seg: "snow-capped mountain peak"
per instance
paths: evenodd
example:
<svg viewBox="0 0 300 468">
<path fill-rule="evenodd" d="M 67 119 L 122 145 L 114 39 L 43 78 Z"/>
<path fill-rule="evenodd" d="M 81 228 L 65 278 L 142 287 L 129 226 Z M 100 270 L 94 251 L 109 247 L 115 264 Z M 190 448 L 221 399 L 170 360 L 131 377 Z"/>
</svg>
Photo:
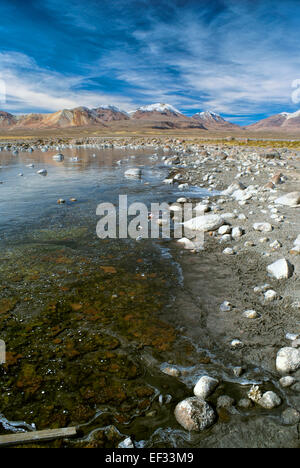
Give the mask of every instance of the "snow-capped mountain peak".
<svg viewBox="0 0 300 468">
<path fill-rule="evenodd" d="M 143 106 L 137 109 L 137 111 L 146 112 L 158 112 L 163 113 L 167 111 L 168 111 L 175 114 L 181 114 L 181 112 L 171 105 L 167 104 L 160 103 L 156 103 L 156 104 L 149 105 L 147 106 Z"/>
<path fill-rule="evenodd" d="M 196 116 L 206 120 L 212 120 L 218 122 L 225 120 L 219 115 L 211 111 L 203 111 L 205 112 L 200 112 L 196 113 L 194 117 Z"/>
<path fill-rule="evenodd" d="M 289 120 L 295 118 L 300 117 L 300 110 L 297 111 L 293 113 L 290 113 L 284 112 L 279 115 L 285 116 L 287 120 Z"/>
</svg>

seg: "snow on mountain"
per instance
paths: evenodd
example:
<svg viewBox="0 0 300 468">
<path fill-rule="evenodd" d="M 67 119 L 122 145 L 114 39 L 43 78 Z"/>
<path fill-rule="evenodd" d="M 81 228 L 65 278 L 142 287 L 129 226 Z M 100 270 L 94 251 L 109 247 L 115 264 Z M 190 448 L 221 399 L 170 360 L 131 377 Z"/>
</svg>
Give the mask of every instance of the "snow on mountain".
<svg viewBox="0 0 300 468">
<path fill-rule="evenodd" d="M 192 117 L 197 118 L 201 118 L 201 119 L 213 121 L 218 122 L 224 122 L 224 119 L 219 115 L 211 111 L 205 111 L 203 112 L 199 112 L 197 113 Z"/>
<path fill-rule="evenodd" d="M 143 106 L 137 109 L 137 111 L 146 112 L 157 112 L 161 113 L 170 112 L 176 114 L 182 115 L 182 113 L 174 107 L 172 105 L 160 103 L 156 103 L 156 104 L 149 105 L 147 106 Z"/>
</svg>

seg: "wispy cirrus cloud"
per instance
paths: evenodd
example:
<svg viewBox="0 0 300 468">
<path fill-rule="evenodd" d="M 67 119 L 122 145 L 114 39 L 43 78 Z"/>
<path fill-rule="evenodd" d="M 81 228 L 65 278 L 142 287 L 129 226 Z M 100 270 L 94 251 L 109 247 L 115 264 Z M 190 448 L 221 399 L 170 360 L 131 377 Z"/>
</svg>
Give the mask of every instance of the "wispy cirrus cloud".
<svg viewBox="0 0 300 468">
<path fill-rule="evenodd" d="M 12 0 L 5 10 L 0 11 L 6 21 L 0 30 L 0 37 L 3 52 L 0 56 L 0 73 L 7 78 L 8 86 L 7 108 L 20 112 L 40 109 L 44 111 L 80 105 L 92 106 L 104 103 L 118 104 L 127 111 L 139 105 L 160 101 L 168 102 L 190 114 L 196 111 L 209 109 L 237 119 L 242 123 L 285 110 L 294 112 L 298 104 L 291 99 L 291 83 L 300 78 L 300 45 L 297 39 L 300 26 L 300 3 L 295 0 L 280 1 L 276 0 L 185 0 L 134 0 L 130 3 L 123 0 L 107 1 L 83 0 L 27 0 L 26 9 L 21 1 Z M 21 44 L 16 32 L 27 35 Z M 30 28 L 34 17 L 35 26 Z"/>
</svg>

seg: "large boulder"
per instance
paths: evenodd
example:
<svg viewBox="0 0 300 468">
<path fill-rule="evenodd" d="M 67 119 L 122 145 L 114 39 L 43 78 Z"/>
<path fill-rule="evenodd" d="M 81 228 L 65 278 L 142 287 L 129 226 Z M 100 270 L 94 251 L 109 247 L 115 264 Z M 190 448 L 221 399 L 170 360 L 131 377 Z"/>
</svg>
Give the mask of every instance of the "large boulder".
<svg viewBox="0 0 300 468">
<path fill-rule="evenodd" d="M 300 206 L 300 192 L 291 192 L 275 200 L 275 203 L 278 204 L 291 207 L 296 207 Z"/>
<path fill-rule="evenodd" d="M 194 431 L 199 432 L 203 431 L 213 425 L 216 419 L 216 414 L 212 407 L 207 403 L 199 398 L 195 397 L 191 397 L 182 401 L 176 406 L 175 411 L 175 416 L 178 423 L 188 431 Z"/>
<path fill-rule="evenodd" d="M 285 348 L 280 349 L 277 355 L 276 361 L 276 365 L 277 371 L 283 374 L 288 374 L 297 371 L 300 367 L 300 349 L 297 349 L 289 347 L 285 347 Z"/>
</svg>

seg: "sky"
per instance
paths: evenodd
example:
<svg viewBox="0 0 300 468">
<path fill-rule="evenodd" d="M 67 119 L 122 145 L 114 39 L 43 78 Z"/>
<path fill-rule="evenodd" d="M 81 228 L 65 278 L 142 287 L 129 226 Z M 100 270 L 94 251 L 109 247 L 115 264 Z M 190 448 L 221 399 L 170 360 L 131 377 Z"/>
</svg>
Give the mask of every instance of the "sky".
<svg viewBox="0 0 300 468">
<path fill-rule="evenodd" d="M 0 0 L 0 109 L 11 113 L 50 112 L 79 106 L 96 107 L 103 105 L 115 105 L 126 111 L 157 102 L 169 103 L 188 116 L 201 111 L 211 110 L 236 123 L 245 125 L 280 112 L 296 112 L 300 107 L 300 0 L 64 0 Z"/>
</svg>

